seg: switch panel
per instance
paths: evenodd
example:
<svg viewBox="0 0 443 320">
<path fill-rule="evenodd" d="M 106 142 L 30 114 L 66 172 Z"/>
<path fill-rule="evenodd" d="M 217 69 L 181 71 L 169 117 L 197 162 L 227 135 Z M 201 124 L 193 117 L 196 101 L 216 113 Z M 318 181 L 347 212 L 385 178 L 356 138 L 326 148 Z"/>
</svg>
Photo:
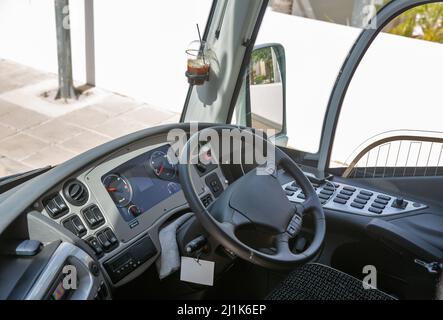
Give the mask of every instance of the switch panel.
<svg viewBox="0 0 443 320">
<path fill-rule="evenodd" d="M 98 257 L 100 258 L 104 253 L 104 251 L 102 247 L 97 239 L 97 238 L 92 236 L 87 239 L 86 240 L 88 244 L 94 251 L 97 256 Z"/>
<path fill-rule="evenodd" d="M 117 247 L 119 242 L 112 230 L 110 228 L 106 228 L 106 229 L 99 231 L 96 235 L 97 238 L 99 243 L 105 252 L 109 252 L 116 248 Z"/>
<path fill-rule="evenodd" d="M 329 182 L 323 185 L 313 185 L 317 193 L 324 208 L 356 214 L 369 216 L 390 215 L 414 211 L 426 208 L 427 206 L 423 204 L 386 194 L 340 183 L 335 183 Z M 306 198 L 303 192 L 295 181 L 284 184 L 282 187 L 291 202 L 303 202 Z"/>
<path fill-rule="evenodd" d="M 145 236 L 130 247 L 128 249 L 107 261 L 103 264 L 111 279 L 113 283 L 116 283 L 122 279 L 141 265 L 153 257 L 157 254 L 157 250 L 149 236 Z"/>
<path fill-rule="evenodd" d="M 105 223 L 105 220 L 103 215 L 100 210 L 96 205 L 92 205 L 83 210 L 82 211 L 83 216 L 88 225 L 91 229 L 95 229 L 99 227 Z"/>
<path fill-rule="evenodd" d="M 67 229 L 78 237 L 83 237 L 87 232 L 87 230 L 85 226 L 77 214 L 73 216 L 66 218 L 68 219 L 63 220 L 62 225 Z"/>
<path fill-rule="evenodd" d="M 206 184 L 212 192 L 215 197 L 218 197 L 223 191 L 224 190 L 219 178 L 217 174 L 215 173 L 211 173 L 213 174 L 208 175 L 205 179 Z"/>
<path fill-rule="evenodd" d="M 58 194 L 49 198 L 42 202 L 45 208 L 45 209 L 49 216 L 54 219 L 57 219 L 63 216 L 69 212 L 69 209 L 66 204 L 62 197 Z"/>
</svg>

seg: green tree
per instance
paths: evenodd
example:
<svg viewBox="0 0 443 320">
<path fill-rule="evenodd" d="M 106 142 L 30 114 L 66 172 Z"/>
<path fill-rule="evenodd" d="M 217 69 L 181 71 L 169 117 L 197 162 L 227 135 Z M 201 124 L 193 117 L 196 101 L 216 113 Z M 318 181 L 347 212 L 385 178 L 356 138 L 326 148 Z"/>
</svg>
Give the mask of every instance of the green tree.
<svg viewBox="0 0 443 320">
<path fill-rule="evenodd" d="M 252 84 L 270 83 L 274 81 L 274 77 L 273 62 L 272 52 L 270 47 L 265 47 L 267 48 L 263 48 L 256 50 L 254 50 L 251 56 L 250 79 Z M 263 62 L 265 66 L 265 74 L 256 74 L 255 70 L 255 66 Z"/>
<path fill-rule="evenodd" d="M 397 35 L 420 39 L 434 42 L 443 43 L 443 4 L 439 3 L 435 3 L 433 4 L 427 4 L 415 7 L 407 11 L 396 18 L 385 28 L 385 32 Z"/>
</svg>

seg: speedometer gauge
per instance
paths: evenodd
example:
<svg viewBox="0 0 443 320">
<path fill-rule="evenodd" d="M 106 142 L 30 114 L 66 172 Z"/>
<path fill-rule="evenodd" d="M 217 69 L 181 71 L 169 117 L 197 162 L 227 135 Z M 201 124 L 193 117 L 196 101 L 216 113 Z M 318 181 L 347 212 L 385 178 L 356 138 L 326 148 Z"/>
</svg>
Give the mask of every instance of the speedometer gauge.
<svg viewBox="0 0 443 320">
<path fill-rule="evenodd" d="M 171 163 L 166 153 L 162 151 L 157 151 L 153 153 L 150 158 L 149 164 L 155 174 L 161 179 L 170 180 L 174 178 L 177 172 L 177 168 L 175 164 Z"/>
<path fill-rule="evenodd" d="M 128 180 L 123 176 L 115 174 L 109 174 L 103 178 L 103 183 L 105 187 L 115 204 L 119 207 L 125 207 L 131 202 L 132 198 L 132 189 L 130 184 Z"/>
</svg>

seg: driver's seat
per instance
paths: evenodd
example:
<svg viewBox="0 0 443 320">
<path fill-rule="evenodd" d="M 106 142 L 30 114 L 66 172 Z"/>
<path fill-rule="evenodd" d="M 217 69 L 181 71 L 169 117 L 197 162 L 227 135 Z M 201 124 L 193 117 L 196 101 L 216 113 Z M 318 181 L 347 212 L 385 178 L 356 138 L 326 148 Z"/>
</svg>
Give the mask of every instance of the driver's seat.
<svg viewBox="0 0 443 320">
<path fill-rule="evenodd" d="M 395 298 L 383 292 L 376 289 L 364 289 L 363 282 L 347 274 L 330 267 L 320 264 L 314 263 L 310 263 L 290 273 L 288 277 L 276 288 L 270 294 L 266 299 L 273 300 L 395 300 Z"/>
</svg>

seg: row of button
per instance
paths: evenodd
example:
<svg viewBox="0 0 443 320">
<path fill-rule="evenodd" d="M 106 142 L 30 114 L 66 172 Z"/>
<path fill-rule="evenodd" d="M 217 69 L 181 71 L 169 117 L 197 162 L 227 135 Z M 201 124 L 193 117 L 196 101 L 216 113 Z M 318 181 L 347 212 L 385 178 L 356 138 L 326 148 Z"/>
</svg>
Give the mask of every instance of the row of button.
<svg viewBox="0 0 443 320">
<path fill-rule="evenodd" d="M 91 229 L 95 229 L 104 224 L 105 222 L 103 215 L 100 210 L 96 205 L 92 205 L 82 210 L 82 213 L 85 219 L 85 220 Z"/>
<path fill-rule="evenodd" d="M 82 237 L 87 233 L 87 229 L 86 228 L 79 217 L 80 216 L 74 215 L 64 220 L 62 223 L 63 226 L 78 237 Z"/>
<path fill-rule="evenodd" d="M 109 252 L 116 248 L 118 245 L 118 240 L 110 228 L 105 228 L 107 229 L 102 230 L 96 234 L 96 237 L 92 236 L 86 240 L 90 246 L 94 251 L 98 257 L 102 256 L 104 252 Z"/>
<path fill-rule="evenodd" d="M 324 204 L 329 200 L 333 193 L 334 193 L 335 189 L 333 186 L 326 185 L 317 193 L 319 197 L 322 204 Z M 285 189 L 286 195 L 290 197 L 294 195 L 300 188 L 296 182 L 293 182 L 292 184 L 285 187 Z M 306 196 L 302 190 L 297 196 L 298 199 L 306 200 Z M 319 185 L 314 183 L 312 185 L 315 190 L 318 191 Z"/>
<path fill-rule="evenodd" d="M 44 204 L 46 211 L 51 218 L 56 219 L 57 219 L 63 216 L 67 213 L 68 213 L 69 209 L 66 204 L 62 197 L 58 194 L 51 198 L 44 201 Z"/>
<path fill-rule="evenodd" d="M 331 182 L 329 181 L 321 186 L 313 184 L 314 189 L 316 189 L 318 196 L 325 208 L 337 209 L 337 204 L 345 206 L 339 210 L 351 211 L 356 214 L 382 214 L 387 215 L 400 213 L 401 211 L 406 212 L 426 207 L 424 204 L 408 201 L 400 197 L 392 199 L 392 196 L 355 187 Z M 295 181 L 282 185 L 290 201 L 297 202 L 301 202 L 306 199 L 306 196 Z M 332 201 L 328 202 L 329 198 Z"/>
<path fill-rule="evenodd" d="M 364 208 L 373 195 L 373 192 L 365 190 L 361 190 L 353 200 L 350 206 L 357 209 L 364 209 Z M 383 211 L 391 198 L 391 197 L 384 195 L 377 195 L 377 197 L 372 203 L 368 209 L 368 211 L 374 213 L 379 214 L 383 213 Z M 345 186 L 334 199 L 333 201 L 340 204 L 345 205 L 348 201 L 354 194 L 357 189 L 349 186 Z"/>
</svg>

